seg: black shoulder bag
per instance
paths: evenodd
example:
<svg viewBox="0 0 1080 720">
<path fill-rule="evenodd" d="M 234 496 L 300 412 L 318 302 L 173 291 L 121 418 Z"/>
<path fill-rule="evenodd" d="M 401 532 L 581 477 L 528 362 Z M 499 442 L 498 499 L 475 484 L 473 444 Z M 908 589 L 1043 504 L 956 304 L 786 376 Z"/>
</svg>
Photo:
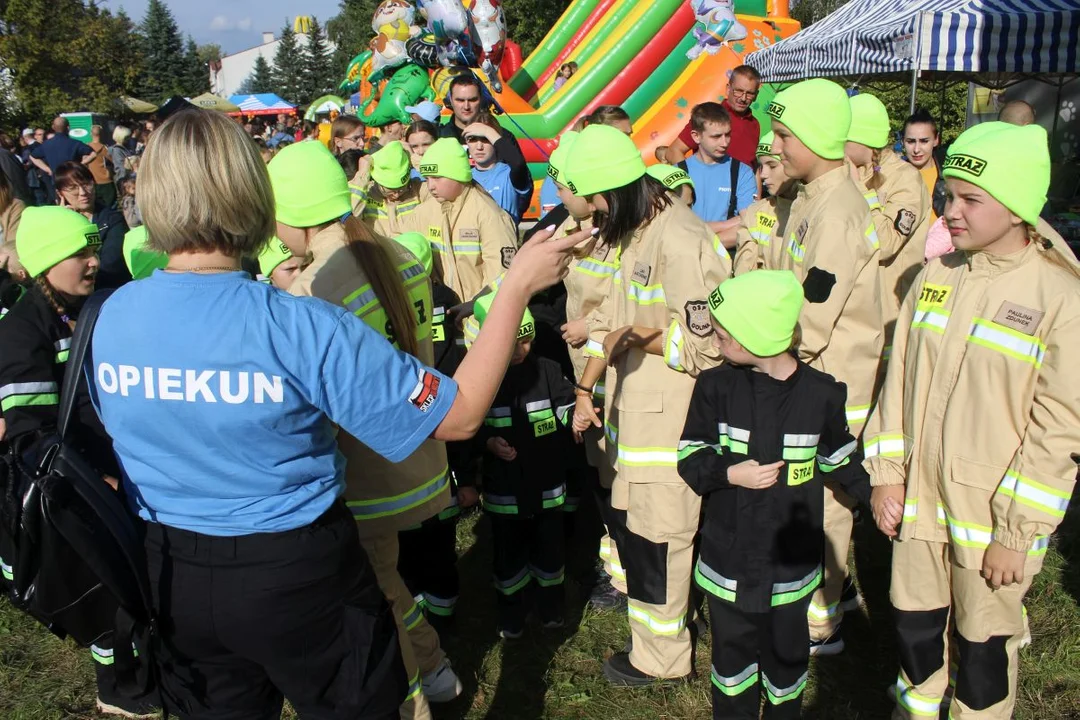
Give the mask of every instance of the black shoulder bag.
<svg viewBox="0 0 1080 720">
<path fill-rule="evenodd" d="M 98 314 L 109 293 L 102 292 L 91 296 L 81 309 L 62 386 L 56 434 L 40 441 L 38 467 L 26 467 L 22 461 L 9 477 L 9 487 L 2 501 L 7 505 L 13 496 L 19 500 L 14 513 L 14 557 L 9 561 L 13 603 L 60 637 L 69 636 L 84 648 L 113 634 L 114 664 L 119 690 L 133 697 L 151 688 L 154 678 L 152 642 L 154 623 L 150 586 L 138 523 L 128 510 L 120 493 L 111 489 L 74 446 L 69 434 L 77 392 Z M 11 518 L 13 508 L 7 507 L 4 514 Z"/>
</svg>

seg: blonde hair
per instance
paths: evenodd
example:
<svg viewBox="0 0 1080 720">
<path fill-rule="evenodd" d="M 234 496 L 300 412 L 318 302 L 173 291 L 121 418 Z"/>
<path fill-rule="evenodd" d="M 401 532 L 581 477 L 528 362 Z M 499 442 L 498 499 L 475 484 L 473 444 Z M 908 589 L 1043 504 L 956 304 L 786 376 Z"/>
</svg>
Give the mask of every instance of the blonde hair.
<svg viewBox="0 0 1080 720">
<path fill-rule="evenodd" d="M 136 199 L 149 234 L 148 247 L 167 254 L 219 251 L 231 256 L 256 255 L 275 232 L 275 203 L 266 165 L 255 146 L 240 126 L 223 114 L 192 108 L 172 115 L 151 135 L 145 150 L 136 188 Z"/>
<path fill-rule="evenodd" d="M 131 129 L 123 125 L 119 125 L 113 130 L 112 137 L 114 142 L 121 145 L 131 137 L 132 133 Z"/>
<path fill-rule="evenodd" d="M 375 294 L 387 315 L 393 340 L 402 351 L 414 356 L 418 355 L 417 321 L 414 309 L 397 268 L 398 262 L 392 241 L 373 232 L 360 218 L 350 214 L 343 224 L 349 248 L 357 262 L 368 276 Z"/>
</svg>

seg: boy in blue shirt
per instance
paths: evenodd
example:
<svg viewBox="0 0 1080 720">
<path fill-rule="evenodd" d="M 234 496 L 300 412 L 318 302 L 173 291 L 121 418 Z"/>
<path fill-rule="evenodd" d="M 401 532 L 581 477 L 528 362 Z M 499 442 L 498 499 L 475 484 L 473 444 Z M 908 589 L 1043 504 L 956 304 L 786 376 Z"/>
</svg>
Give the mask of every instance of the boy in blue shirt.
<svg viewBox="0 0 1080 720">
<path fill-rule="evenodd" d="M 727 249 L 734 247 L 739 213 L 753 202 L 757 186 L 752 168 L 730 157 L 727 153 L 731 140 L 731 117 L 720 103 L 708 102 L 695 106 L 691 115 L 692 138 L 698 143 L 698 150 L 679 166 L 690 175 L 695 191 L 692 209 L 719 236 Z"/>
<path fill-rule="evenodd" d="M 515 186 L 513 182 L 514 172 L 509 164 L 499 161 L 494 143 L 500 138 L 498 130 L 481 118 L 463 131 L 463 137 L 466 143 L 469 155 L 474 164 L 473 178 L 513 219 L 518 224 L 527 208 L 533 188 L 530 175 L 529 183 L 520 187 Z"/>
</svg>

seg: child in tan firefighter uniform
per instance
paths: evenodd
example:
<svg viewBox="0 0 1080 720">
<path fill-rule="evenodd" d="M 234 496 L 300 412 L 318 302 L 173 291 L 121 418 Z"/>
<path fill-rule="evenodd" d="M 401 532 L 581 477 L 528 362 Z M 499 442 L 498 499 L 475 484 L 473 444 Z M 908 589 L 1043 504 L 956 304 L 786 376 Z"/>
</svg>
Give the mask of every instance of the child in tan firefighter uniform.
<svg viewBox="0 0 1080 720">
<path fill-rule="evenodd" d="M 604 125 L 590 125 L 579 135 L 569 161 L 568 174 L 578 196 L 586 198 L 597 216 L 600 238 L 615 249 L 616 270 L 610 294 L 610 328 L 599 350 L 603 358 L 590 357 L 578 384 L 574 426 L 579 432 L 601 424 L 595 412 L 594 385 L 606 374 L 605 428 L 607 453 L 618 474 L 612 488 L 612 506 L 627 512 L 626 531 L 617 539 L 628 586 L 628 611 L 632 636 L 630 651 L 617 653 L 605 662 L 605 677 L 615 685 L 641 685 L 684 678 L 692 672 L 690 598 L 695 539 L 700 519 L 700 498 L 677 476 L 677 445 L 697 373 L 720 363 L 721 355 L 711 341 L 712 330 L 707 303 L 708 294 L 731 273 L 728 255 L 715 252 L 715 234 L 683 202 L 671 199 L 665 186 L 648 175 L 639 151 L 625 133 Z"/>
<path fill-rule="evenodd" d="M 465 302 L 473 300 L 488 286 L 495 287 L 496 281 L 510 265 L 517 249 L 517 233 L 512 219 L 484 190 L 474 183 L 468 157 L 460 144 L 452 138 L 444 138 L 434 143 L 425 153 L 419 171 L 426 178 L 431 197 L 420 204 L 417 215 L 420 231 L 426 233 L 434 251 L 434 265 L 436 276 Z"/>
<path fill-rule="evenodd" d="M 566 459 L 571 441 L 569 423 L 574 405 L 573 385 L 563 376 L 559 363 L 530 353 L 536 327 L 531 313 L 526 309 L 518 334 L 518 343 L 503 381 L 475 442 L 485 450 L 482 501 L 492 527 L 493 578 L 498 604 L 500 637 L 516 640 L 523 634 L 526 614 L 525 589 L 535 582 L 535 609 L 544 628 L 562 628 L 564 607 L 564 534 L 562 506 L 566 499 Z M 474 314 L 481 326 L 496 294 L 489 293 L 476 300 Z"/>
<path fill-rule="evenodd" d="M 852 119 L 844 154 L 851 164 L 853 181 L 864 191 L 880 244 L 879 262 L 883 296 L 882 308 L 885 334 L 882 370 L 883 375 L 890 351 L 897 313 L 915 277 L 922 268 L 932 211 L 929 194 L 918 170 L 898 156 L 890 146 L 891 135 L 888 111 L 879 98 L 863 93 L 850 98 Z"/>
<path fill-rule="evenodd" d="M 917 278 L 900 311 L 884 389 L 866 432 L 866 466 L 872 478 L 874 515 L 900 531 L 893 549 L 891 588 L 901 660 L 894 719 L 937 717 L 950 683 L 949 658 L 957 662 L 949 718 L 1012 718 L 1017 686 L 1017 652 L 1023 630 L 1022 599 L 1041 568 L 1049 538 L 1065 515 L 1077 472 L 1075 455 L 1080 449 L 1080 367 L 1074 354 L 1080 332 L 1080 267 L 1064 241 L 1038 220 L 1051 179 L 1047 134 L 1041 127 L 989 122 L 968 129 L 952 144 L 942 169 L 948 192 L 944 218 L 957 251 L 930 261 Z"/>
<path fill-rule="evenodd" d="M 844 151 L 851 119 L 849 98 L 842 87 L 826 79 L 802 81 L 778 94 L 768 108 L 774 131 L 773 151 L 779 154 L 789 177 L 802 181 L 785 228 L 784 252 L 779 253 L 779 269 L 792 270 L 803 285 L 806 299 L 800 318 L 801 336 L 798 358 L 847 385 L 847 420 L 852 433 L 858 439 L 873 402 L 883 345 L 882 295 L 879 268 L 879 240 L 866 200 L 844 163 Z M 853 520 L 853 500 L 827 478 L 825 482 L 825 513 L 826 557 L 824 582 L 813 598 L 808 612 L 813 654 L 837 654 L 845 647 L 839 629 L 843 611 L 858 607 L 859 599 L 846 573 Z"/>
<path fill-rule="evenodd" d="M 420 225 L 416 211 L 428 195 L 423 181 L 410 176 L 412 169 L 408 152 L 400 141 L 392 141 L 371 155 L 360 159 L 358 175 L 350 182 L 353 212 L 377 233 L 386 237 L 394 237 L 406 232 L 425 231 Z"/>
<path fill-rule="evenodd" d="M 708 594 L 713 639 L 711 676 L 714 719 L 757 718 L 763 691 L 766 720 L 801 717 L 801 698 L 807 679 L 809 636 L 806 615 L 810 597 L 823 578 L 823 477 L 827 476 L 868 506 L 870 488 L 857 443 L 846 427 L 844 384 L 796 359 L 794 338 L 804 290 L 791 272 L 762 270 L 734 278 L 720 285 L 709 297 L 715 342 L 727 361 L 723 366 L 703 372 L 697 380 L 679 446 L 678 473 L 697 494 L 708 497 L 694 581 Z"/>
<path fill-rule="evenodd" d="M 451 503 L 435 516 L 400 531 L 398 569 L 406 585 L 432 625 L 436 627 L 444 626 L 454 619 L 460 584 L 457 570 L 456 535 L 457 521 L 462 508 L 472 507 L 477 501 L 472 443 L 467 441 L 446 443 L 448 461 L 451 472 Z M 454 292 L 431 276 L 431 286 L 433 309 L 431 315 L 431 336 L 434 355 L 433 367 L 448 376 L 453 376 L 465 354 L 464 344 L 449 311 L 461 303 Z M 394 238 L 419 260 L 430 277 L 432 272 L 432 249 L 425 235 L 418 233 L 405 233 Z"/>
<path fill-rule="evenodd" d="M 740 214 L 740 224 L 737 230 L 736 251 L 733 263 L 735 276 L 757 269 L 767 268 L 776 269 L 779 265 L 779 254 L 784 251 L 785 230 L 793 201 L 797 195 L 799 183 L 787 176 L 779 154 L 773 153 L 774 134 L 769 130 L 759 141 L 756 152 L 761 182 L 768 195 L 754 202 Z"/>
<path fill-rule="evenodd" d="M 316 297 L 344 307 L 383 335 L 387 341 L 430 365 L 434 360 L 431 342 L 431 292 L 424 265 L 401 245 L 376 234 L 352 213 L 346 176 L 335 158 L 320 143 L 298 143 L 279 152 L 267 167 L 275 196 L 278 237 L 295 256 L 311 254 L 311 261 L 289 287 L 290 295 Z M 344 499 L 357 524 L 360 541 L 370 561 L 380 587 L 393 608 L 410 688 L 401 710 L 402 718 L 431 718 L 429 701 L 448 701 L 461 693 L 461 684 L 451 668 L 435 631 L 428 623 L 398 572 L 398 531 L 435 515 L 449 506 L 450 484 L 445 444 L 429 438 L 405 460 L 393 464 L 344 431 L 337 432 L 338 448 L 346 460 Z"/>
</svg>

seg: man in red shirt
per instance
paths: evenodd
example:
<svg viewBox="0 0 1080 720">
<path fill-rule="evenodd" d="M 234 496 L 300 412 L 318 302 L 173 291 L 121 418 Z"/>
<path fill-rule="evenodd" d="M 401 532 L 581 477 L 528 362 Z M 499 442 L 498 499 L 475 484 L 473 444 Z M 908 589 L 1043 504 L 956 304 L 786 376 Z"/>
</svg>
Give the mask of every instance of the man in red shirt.
<svg viewBox="0 0 1080 720">
<path fill-rule="evenodd" d="M 761 77 L 757 70 L 747 65 L 741 65 L 732 70 L 727 89 L 727 98 L 721 103 L 731 116 L 731 140 L 726 154 L 753 169 L 756 159 L 756 147 L 761 134 L 760 127 L 750 108 L 757 96 L 761 85 Z M 684 160 L 688 152 L 697 152 L 698 146 L 691 136 L 691 124 L 687 123 L 680 135 L 670 146 L 657 148 L 657 158 L 668 164 L 676 165 Z"/>
</svg>

